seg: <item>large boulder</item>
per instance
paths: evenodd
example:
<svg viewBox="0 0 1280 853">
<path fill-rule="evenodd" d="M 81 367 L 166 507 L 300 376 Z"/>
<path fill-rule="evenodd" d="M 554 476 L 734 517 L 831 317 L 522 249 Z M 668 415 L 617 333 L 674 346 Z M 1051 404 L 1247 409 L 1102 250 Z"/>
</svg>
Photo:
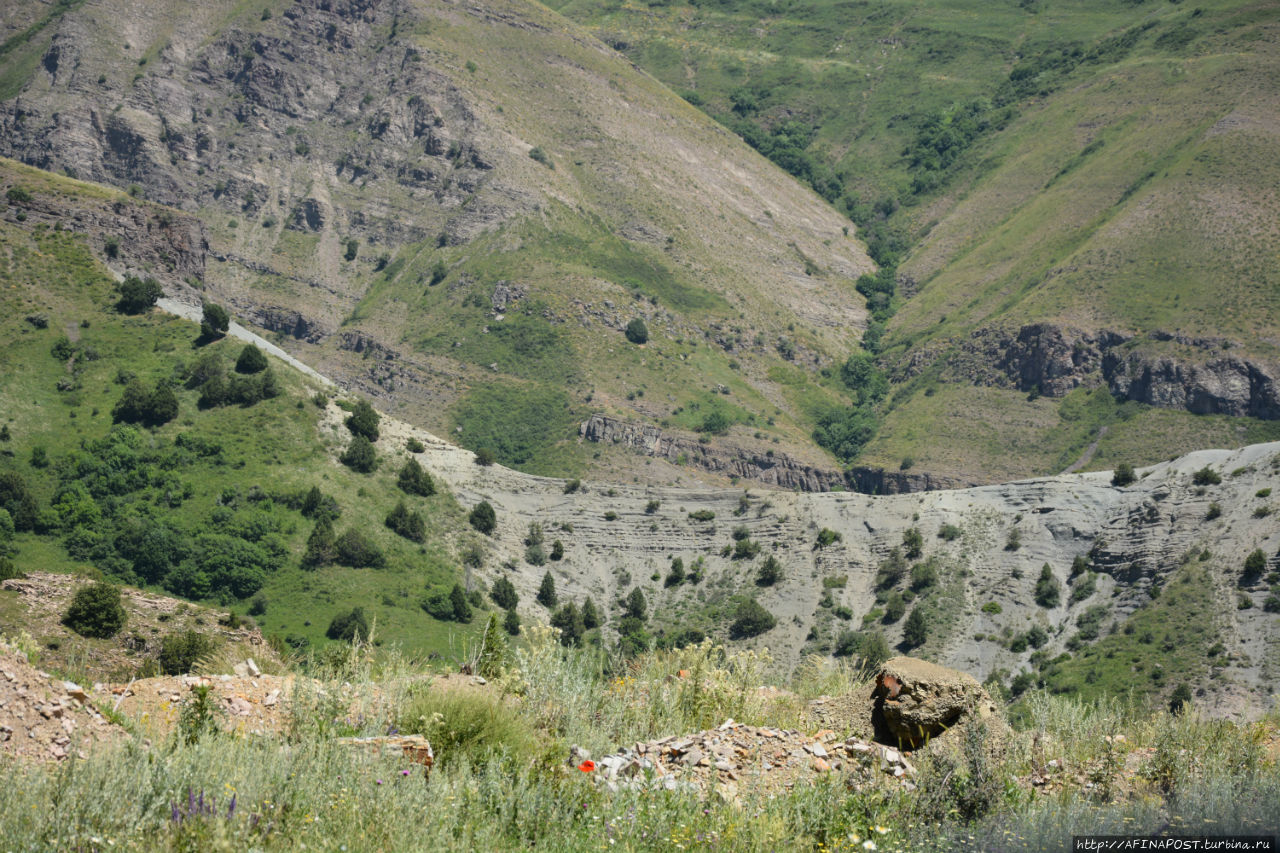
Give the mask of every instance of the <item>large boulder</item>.
<svg viewBox="0 0 1280 853">
<path fill-rule="evenodd" d="M 995 718 L 998 710 L 989 695 L 973 677 L 965 673 L 915 658 L 897 657 L 886 662 L 877 677 L 872 696 L 873 702 L 872 719 L 877 739 L 914 749 L 969 720 Z"/>
</svg>

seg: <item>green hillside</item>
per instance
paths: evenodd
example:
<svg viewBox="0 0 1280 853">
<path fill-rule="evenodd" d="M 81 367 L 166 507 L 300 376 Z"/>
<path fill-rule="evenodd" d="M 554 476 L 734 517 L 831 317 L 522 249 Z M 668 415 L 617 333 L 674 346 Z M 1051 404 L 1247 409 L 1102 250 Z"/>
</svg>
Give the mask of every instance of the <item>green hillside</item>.
<svg viewBox="0 0 1280 853">
<path fill-rule="evenodd" d="M 443 485 L 430 497 L 407 494 L 397 487 L 397 473 L 408 457 L 405 448 L 379 443 L 380 464 L 373 474 L 359 474 L 336 461 L 351 437 L 336 418 L 329 392 L 273 358 L 266 371 L 242 375 L 235 366 L 246 344 L 229 338 L 203 343 L 198 325 L 149 309 L 133 315 L 121 312 L 115 281 L 78 236 L 47 223 L 0 221 L 1 411 L 0 498 L 17 530 L 9 548 L 15 569 L 84 573 L 218 603 L 239 611 L 266 609 L 256 617 L 263 632 L 298 648 L 322 642 L 332 617 L 360 605 L 381 636 L 415 652 L 440 648 L 479 627 L 435 621 L 420 608 L 420 600 L 430 587 L 450 587 L 460 576 L 459 550 L 484 547 Z M 84 184 L 6 164 L 2 183 L 30 194 L 63 195 L 69 216 L 113 202 L 155 219 L 166 212 Z M 320 565 L 303 567 L 309 539 L 326 507 L 335 511 L 334 536 L 358 530 L 384 558 L 381 567 L 352 568 L 339 543 Z M 159 387 L 172 393 L 177 414 L 163 423 L 133 422 L 119 404 L 136 386 L 149 399 Z M 272 375 L 275 397 L 249 393 L 216 405 L 206 377 L 220 369 L 229 388 L 262 387 L 262 377 Z M 423 519 L 422 544 L 392 533 L 383 522 L 400 501 Z M 318 487 L 320 507 L 308 505 L 307 494 Z"/>
<path fill-rule="evenodd" d="M 810 441 L 815 415 L 772 376 L 794 365 L 816 399 L 841 405 L 847 397 L 819 375 L 857 347 L 867 315 L 854 281 L 873 267 L 847 219 L 698 111 L 565 19 L 538 4 L 501 0 L 460 11 L 422 2 L 356 8 L 316 2 L 250 8 L 226 3 L 192 9 L 162 5 L 140 22 L 127 2 L 100 7 L 58 6 L 41 26 L 4 49 L 0 107 L 9 128 L 0 151 L 24 162 L 118 187 L 199 215 L 207 230 L 210 254 L 205 286 L 242 318 L 276 332 L 302 359 L 375 398 L 381 407 L 478 450 L 486 435 L 538 419 L 545 428 L 518 447 L 493 447 L 503 461 L 537 473 L 632 470 L 636 463 L 625 449 L 577 446 L 577 426 L 596 411 L 697 436 L 678 420 L 709 393 L 730 398 L 737 421 L 709 439 L 732 454 L 745 443 L 764 442 L 816 465 L 830 462 Z M 507 421 L 473 426 L 494 388 L 503 389 Z M 638 319 L 648 340 L 628 340 L 624 329 Z"/>
<path fill-rule="evenodd" d="M 1059 398 L 1072 387 L 1046 388 L 1006 368 L 1009 341 L 1026 324 L 1047 324 L 1066 332 L 1067 344 L 1106 331 L 1129 338 L 1122 358 L 1136 369 L 1165 360 L 1188 369 L 1230 354 L 1273 372 L 1277 353 L 1268 333 L 1277 320 L 1275 131 L 1278 12 L 1260 4 L 1058 3 L 1045 1 L 995 6 L 967 2 L 648 5 L 572 2 L 557 5 L 798 176 L 857 221 L 875 259 L 897 268 L 896 294 L 874 317 L 887 322 L 886 335 L 869 344 L 899 386 L 879 412 L 883 425 L 856 462 L 895 470 L 903 461 L 932 474 L 977 481 L 1063 470 L 1097 439 L 1092 465 L 1151 461 L 1207 443 L 1227 446 L 1274 431 L 1256 421 Z M 1085 388 L 1106 384 L 1122 400 L 1128 388 L 1098 374 L 1097 365 L 1079 370 Z M 1230 401 L 1186 407 L 1238 415 Z"/>
</svg>

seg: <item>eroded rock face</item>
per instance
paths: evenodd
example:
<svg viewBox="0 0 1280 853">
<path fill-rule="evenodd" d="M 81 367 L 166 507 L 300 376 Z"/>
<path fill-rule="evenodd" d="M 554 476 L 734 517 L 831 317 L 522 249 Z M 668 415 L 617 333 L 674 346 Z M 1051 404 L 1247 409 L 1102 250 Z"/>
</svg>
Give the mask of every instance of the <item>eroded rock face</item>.
<svg viewBox="0 0 1280 853">
<path fill-rule="evenodd" d="M 684 463 L 710 471 L 801 491 L 823 492 L 846 487 L 845 477 L 841 472 L 808 465 L 779 452 L 772 455 L 753 453 L 744 449 L 719 447 L 703 444 L 694 439 L 669 434 L 656 427 L 624 421 L 596 413 L 580 427 L 579 435 L 588 441 L 624 445 L 647 455 L 662 457 L 672 461 L 683 459 Z"/>
<path fill-rule="evenodd" d="M 878 739 L 885 740 L 915 749 L 969 719 L 987 719 L 998 713 L 995 704 L 976 679 L 965 673 L 915 658 L 897 657 L 886 662 L 878 676 L 872 695 L 874 706 L 872 717 Z"/>
<path fill-rule="evenodd" d="M 1026 324 L 1015 331 L 1002 328 L 982 328 L 967 339 L 917 353 L 900 368 L 901 378 L 913 376 L 944 355 L 947 361 L 946 376 L 952 380 L 1006 388 L 1058 398 L 1076 388 L 1106 386 L 1115 396 L 1164 408 L 1182 409 L 1198 414 L 1221 414 L 1272 419 L 1280 418 L 1280 393 L 1273 368 L 1254 358 L 1223 353 L 1231 344 L 1223 338 L 1190 336 L 1157 330 L 1136 336 L 1109 330 L 1086 331 L 1049 323 Z"/>
</svg>

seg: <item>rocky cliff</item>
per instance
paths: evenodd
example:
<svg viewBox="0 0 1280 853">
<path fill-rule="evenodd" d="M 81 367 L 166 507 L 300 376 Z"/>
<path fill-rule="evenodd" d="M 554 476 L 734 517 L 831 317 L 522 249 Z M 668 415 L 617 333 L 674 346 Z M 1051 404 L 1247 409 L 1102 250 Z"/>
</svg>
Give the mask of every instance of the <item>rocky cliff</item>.
<svg viewBox="0 0 1280 853">
<path fill-rule="evenodd" d="M 771 450 L 749 451 L 722 440 L 703 443 L 697 439 L 665 432 L 658 427 L 626 421 L 595 413 L 580 426 L 580 437 L 591 442 L 624 446 L 646 455 L 665 458 L 669 461 L 694 466 L 707 471 L 787 489 L 814 492 L 821 492 L 844 488 L 847 482 L 841 472 L 803 463 L 785 454 Z"/>
<path fill-rule="evenodd" d="M 914 353 L 898 370 L 898 378 L 907 379 L 942 361 L 944 378 L 1018 390 L 1053 397 L 1061 397 L 1076 387 L 1105 385 L 1118 398 L 1200 414 L 1219 414 L 1270 419 L 1280 418 L 1280 389 L 1276 384 L 1277 367 L 1258 359 L 1230 353 L 1233 344 L 1224 338 L 1192 336 L 1164 331 L 1135 335 L 1109 330 L 1086 331 L 1052 323 L 1035 323 L 1013 330 L 986 327 L 961 340 L 938 344 Z"/>
<path fill-rule="evenodd" d="M 39 226 L 67 230 L 83 236 L 90 247 L 115 273 L 155 277 L 171 291 L 186 286 L 199 286 L 204 280 L 208 247 L 207 232 L 200 220 L 170 209 L 129 197 L 123 193 L 104 192 L 101 187 L 77 183 L 75 192 L 66 192 L 63 181 L 0 157 L 0 180 L 7 197 L 4 216 L 12 221 L 21 218 L 30 227 Z"/>
</svg>

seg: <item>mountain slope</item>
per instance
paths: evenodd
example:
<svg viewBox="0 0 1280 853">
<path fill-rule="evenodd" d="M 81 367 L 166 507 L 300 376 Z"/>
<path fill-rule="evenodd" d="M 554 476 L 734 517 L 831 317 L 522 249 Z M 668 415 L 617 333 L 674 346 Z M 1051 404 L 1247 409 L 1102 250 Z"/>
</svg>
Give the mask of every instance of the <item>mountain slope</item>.
<svg viewBox="0 0 1280 853">
<path fill-rule="evenodd" d="M 1181 682 L 1205 691 L 1196 704 L 1215 713 L 1253 715 L 1268 707 L 1280 672 L 1280 531 L 1272 500 L 1280 474 L 1280 443 L 1198 453 L 1137 472 L 1130 484 L 1098 472 L 919 495 L 806 494 L 552 479 L 476 463 L 476 456 L 402 421 L 383 418 L 375 447 L 383 462 L 373 474 L 357 474 L 334 459 L 350 443 L 342 409 L 282 362 L 272 364 L 281 394 L 244 405 L 211 405 L 199 380 L 209 361 L 238 361 L 239 341 L 198 342 L 195 324 L 156 313 L 120 314 L 111 279 L 80 233 L 132 227 L 135 239 L 118 247 L 117 262 L 183 269 L 194 263 L 183 215 L 112 191 L 6 162 L 0 186 L 26 194 L 0 223 L 5 429 L 0 435 L 0 501 L 19 530 L 0 542 L 19 570 L 100 571 L 119 580 L 143 581 L 241 610 L 264 595 L 263 630 L 298 645 L 319 641 L 330 619 L 360 605 L 385 637 L 418 652 L 450 648 L 479 626 L 437 621 L 423 611 L 456 580 L 475 592 L 474 607 L 507 582 L 524 624 L 554 620 L 572 629 L 589 599 L 602 623 L 585 634 L 613 649 L 620 637 L 681 644 L 703 636 L 770 649 L 777 668 L 788 673 L 807 653 L 851 655 L 883 641 L 1023 690 L 1037 683 L 1078 694 L 1127 693 L 1162 705 Z M 304 562 L 320 523 L 304 497 L 312 485 L 338 503 L 335 533 L 361 530 L 386 557 L 383 568 Z M 178 402 L 175 418 L 155 426 L 108 424 L 133 375 L 147 387 L 169 387 Z M 410 453 L 433 475 L 437 494 L 415 498 L 397 487 L 397 470 Z M 400 500 L 424 518 L 422 543 L 393 534 L 385 521 Z M 463 514 L 485 500 L 496 510 L 491 536 L 472 531 Z M 557 600 L 540 592 L 551 577 Z M 1 619 L 16 603 L 0 602 Z"/>
<path fill-rule="evenodd" d="M 606 448 L 602 462 L 564 442 L 593 410 L 652 424 L 698 406 L 725 410 L 734 442 L 766 442 L 826 465 L 809 441 L 813 411 L 773 376 L 791 360 L 815 381 L 817 368 L 843 360 L 866 324 L 863 300 L 851 283 L 873 266 L 839 214 L 699 113 L 561 18 L 534 4 L 326 3 L 149 7 L 146 16 L 121 1 L 69 8 L 3 57 L 9 95 L 0 106 L 4 153 L 32 164 L 136 190 L 199 216 L 208 226 L 211 257 L 205 285 L 245 318 L 295 338 L 294 350 L 398 411 L 440 431 L 463 425 L 460 439 L 474 447 L 494 430 L 485 411 L 562 412 L 528 448 L 494 447 L 508 461 L 548 471 L 629 459 Z M 638 317 L 649 327 L 645 350 L 626 342 L 622 328 Z M 839 402 L 841 391 L 814 386 L 810 398 Z"/>
<path fill-rule="evenodd" d="M 573 0 L 557 5 L 849 211 L 878 261 L 897 265 L 896 297 L 883 315 L 888 325 L 881 362 L 898 385 L 881 412 L 884 424 L 857 461 L 856 481 L 867 489 L 984 482 L 1084 465 L 1149 462 L 1197 447 L 1274 437 L 1280 364 L 1275 351 L 1276 155 L 1277 51 L 1280 17 L 1273 5 L 1227 0 L 1185 8 L 1176 4 L 1027 2 L 1004 8 L 969 2 L 657 5 L 649 8 Z M 1084 393 L 1102 387 L 1116 400 Z"/>
</svg>

